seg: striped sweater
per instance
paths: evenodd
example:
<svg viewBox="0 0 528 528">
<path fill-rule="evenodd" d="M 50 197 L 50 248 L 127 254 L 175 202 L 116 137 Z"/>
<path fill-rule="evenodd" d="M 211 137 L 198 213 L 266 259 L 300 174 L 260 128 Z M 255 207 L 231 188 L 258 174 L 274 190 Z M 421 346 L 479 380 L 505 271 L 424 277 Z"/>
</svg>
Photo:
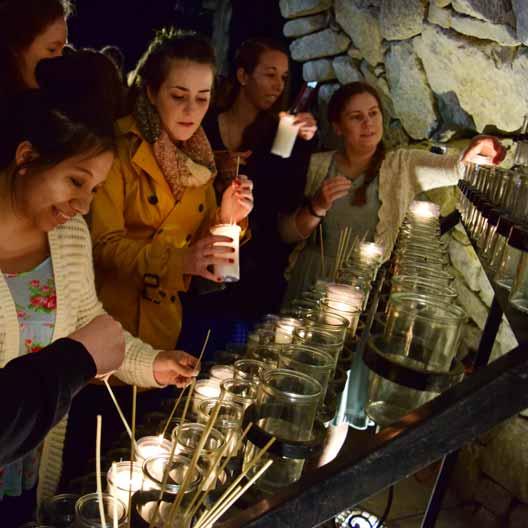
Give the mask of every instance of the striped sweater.
<svg viewBox="0 0 528 528">
<path fill-rule="evenodd" d="M 101 303 L 97 299 L 94 282 L 91 240 L 87 225 L 82 217 L 78 216 L 49 232 L 48 237 L 53 266 L 57 298 L 57 309 L 53 340 L 64 337 L 87 324 L 97 316 L 104 313 Z M 38 501 L 53 496 L 59 483 L 62 467 L 62 455 L 67 423 L 67 416 L 48 434 L 44 443 L 39 474 Z M 126 351 L 124 363 L 116 375 L 124 382 L 144 387 L 158 387 L 153 374 L 153 363 L 158 352 L 138 339 L 126 334 Z M 19 327 L 15 305 L 9 289 L 2 273 L 0 273 L 0 367 L 19 355 Z"/>
</svg>

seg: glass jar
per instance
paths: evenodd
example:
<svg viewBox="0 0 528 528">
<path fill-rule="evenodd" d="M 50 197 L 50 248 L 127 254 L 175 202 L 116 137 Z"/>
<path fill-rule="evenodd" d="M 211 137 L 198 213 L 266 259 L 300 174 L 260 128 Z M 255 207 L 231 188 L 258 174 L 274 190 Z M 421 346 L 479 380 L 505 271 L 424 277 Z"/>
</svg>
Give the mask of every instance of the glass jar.
<svg viewBox="0 0 528 528">
<path fill-rule="evenodd" d="M 294 330 L 302 325 L 301 321 L 298 319 L 290 317 L 281 317 L 277 322 L 275 328 L 275 343 L 283 345 L 292 343 Z"/>
<path fill-rule="evenodd" d="M 296 330 L 294 336 L 294 345 L 303 345 L 322 350 L 329 354 L 333 360 L 333 368 L 335 369 L 341 353 L 343 349 L 344 343 L 337 334 L 322 330 L 315 326 L 308 325 Z"/>
<path fill-rule="evenodd" d="M 342 317 L 348 321 L 348 333 L 355 335 L 359 319 L 362 311 L 356 307 L 356 306 L 343 301 L 338 300 L 334 301 L 330 300 L 325 300 L 321 302 L 321 310 L 326 313 L 336 314 Z"/>
<path fill-rule="evenodd" d="M 263 377 L 263 381 L 259 386 L 256 407 L 257 425 L 270 434 L 283 441 L 308 441 L 312 439 L 312 432 L 321 396 L 321 386 L 316 380 L 305 374 L 285 369 L 277 369 L 266 372 Z M 272 492 L 295 482 L 300 478 L 304 464 L 304 459 L 288 459 L 276 456 L 269 452 L 264 455 L 259 463 L 249 474 L 252 475 L 272 458 L 274 462 L 266 472 L 256 483 L 257 488 L 265 491 Z M 259 450 L 256 446 L 248 442 L 245 455 L 244 464 L 246 468 L 251 460 L 255 457 Z"/>
<path fill-rule="evenodd" d="M 269 368 L 274 368 L 277 366 L 279 357 L 282 349 L 284 345 L 272 344 L 265 345 L 259 345 L 248 350 L 247 359 L 254 359 L 260 361 L 265 364 Z"/>
<path fill-rule="evenodd" d="M 253 382 L 249 380 L 237 379 L 232 379 L 230 380 L 225 380 L 221 385 L 222 393 L 224 401 L 231 401 L 240 404 L 245 411 L 249 406 L 255 402 L 257 394 L 257 385 Z"/>
<path fill-rule="evenodd" d="M 341 302 L 350 305 L 358 311 L 362 310 L 364 304 L 365 294 L 361 288 L 347 284 L 331 283 L 327 285 L 325 302 Z"/>
<path fill-rule="evenodd" d="M 387 307 L 387 318 L 385 328 L 385 338 L 389 341 L 402 343 L 399 348 L 402 355 L 419 362 L 423 363 L 423 370 L 440 371 L 449 371 L 459 345 L 463 326 L 466 320 L 466 315 L 463 309 L 455 305 L 444 303 L 431 296 L 403 293 L 398 293 L 390 297 Z"/>
<path fill-rule="evenodd" d="M 425 279 L 433 278 L 437 281 L 442 281 L 446 286 L 450 286 L 453 282 L 455 278 L 448 270 L 440 270 L 434 267 L 431 267 L 427 265 L 413 263 L 407 262 L 409 263 L 403 263 L 399 266 L 397 271 L 395 271 L 394 276 L 404 275 L 409 276 L 418 276 Z"/>
<path fill-rule="evenodd" d="M 508 242 L 505 246 L 502 254 L 500 263 L 494 276 L 494 280 L 496 284 L 510 291 L 517 273 L 517 269 L 521 258 L 522 252 L 523 229 L 518 226 L 513 226 L 508 239 Z"/>
<path fill-rule="evenodd" d="M 41 513 L 41 521 L 57 528 L 67 528 L 73 526 L 75 519 L 75 505 L 80 496 L 72 494 L 59 494 L 43 502 Z"/>
<path fill-rule="evenodd" d="M 110 495 L 105 493 L 101 494 L 105 513 L 106 526 L 102 527 L 99 506 L 99 497 L 97 493 L 90 493 L 79 498 L 75 506 L 75 528 L 111 528 L 113 525 L 114 513 L 114 502 L 117 503 L 115 507 L 117 511 L 118 521 L 119 527 L 122 528 L 126 526 L 126 509 L 124 503 Z"/>
<path fill-rule="evenodd" d="M 524 313 L 528 313 L 528 230 L 518 228 L 513 230 L 510 239 L 509 244 L 513 244 L 521 251 L 521 255 L 512 286 L 509 299 L 511 304 L 516 308 Z"/>
<path fill-rule="evenodd" d="M 261 361 L 252 359 L 242 359 L 235 362 L 234 369 L 234 374 L 233 378 L 236 379 L 248 380 L 257 385 L 260 381 L 262 374 L 269 368 L 266 364 Z"/>
<path fill-rule="evenodd" d="M 318 381 L 321 386 L 321 405 L 323 404 L 328 386 L 336 367 L 335 360 L 329 353 L 310 346 L 298 345 L 285 347 L 279 361 L 279 368 L 287 369 L 304 373 Z"/>
<path fill-rule="evenodd" d="M 145 461 L 145 460 L 152 457 L 170 453 L 171 449 L 171 442 L 159 436 L 146 436 L 136 441 L 137 448 L 135 452 L 135 461 L 142 465 Z"/>
<path fill-rule="evenodd" d="M 493 253 L 493 249 L 495 245 L 497 234 L 497 227 L 501 214 L 500 210 L 494 209 L 490 209 L 488 216 L 488 228 L 486 232 L 485 237 L 482 244 L 482 250 L 481 257 L 485 262 L 489 263 Z"/>
<path fill-rule="evenodd" d="M 398 275 L 400 276 L 393 276 L 392 281 L 391 295 L 402 292 L 422 294 L 435 296 L 444 302 L 450 303 L 455 301 L 457 297 L 456 291 L 452 288 L 448 286 L 442 281 L 437 281 L 432 278 L 422 278 L 418 276 Z"/>
<path fill-rule="evenodd" d="M 234 369 L 233 365 L 215 364 L 210 369 L 210 375 L 211 379 L 216 380 L 219 384 L 226 379 L 230 379 L 234 377 Z"/>
<path fill-rule="evenodd" d="M 242 429 L 242 422 L 244 414 L 244 408 L 239 403 L 227 401 L 222 401 L 217 419 L 214 426 L 224 437 L 225 441 L 229 446 L 224 456 L 237 456 L 236 447 L 241 435 Z M 204 401 L 200 406 L 198 416 L 198 421 L 205 425 L 208 421 L 215 407 L 219 400 L 214 399 Z"/>
<path fill-rule="evenodd" d="M 507 243 L 513 225 L 513 221 L 508 217 L 503 215 L 499 219 L 497 227 L 494 245 L 490 251 L 489 268 L 491 271 L 496 272 L 500 264 L 502 258 L 502 254 Z"/>
<path fill-rule="evenodd" d="M 336 342 L 344 342 L 346 338 L 349 322 L 343 317 L 335 313 L 317 310 L 307 313 L 303 316 L 303 326 L 307 328 L 315 327 L 325 332 L 333 333 L 336 337 Z"/>
<path fill-rule="evenodd" d="M 221 393 L 221 382 L 215 379 L 203 379 L 196 382 L 193 394 L 192 405 L 192 411 L 196 417 L 200 404 L 204 401 L 208 399 L 214 398 L 218 398 Z"/>
<path fill-rule="evenodd" d="M 125 510 L 128 511 L 129 493 L 133 495 L 135 492 L 143 489 L 144 482 L 142 464 L 136 462 L 124 461 L 114 463 L 107 473 L 107 477 L 108 493 L 114 497 L 118 498 L 125 506 Z"/>
</svg>

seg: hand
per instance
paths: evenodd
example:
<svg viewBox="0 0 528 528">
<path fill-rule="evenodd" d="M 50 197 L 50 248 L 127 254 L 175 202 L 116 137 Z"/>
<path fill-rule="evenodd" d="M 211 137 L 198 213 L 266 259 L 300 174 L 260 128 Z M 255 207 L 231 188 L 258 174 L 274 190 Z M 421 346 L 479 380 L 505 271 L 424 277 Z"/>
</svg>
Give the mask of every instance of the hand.
<svg viewBox="0 0 528 528">
<path fill-rule="evenodd" d="M 301 113 L 297 114 L 293 124 L 301 124 L 298 134 L 300 138 L 307 141 L 311 140 L 314 136 L 317 130 L 317 121 L 311 113 Z"/>
<path fill-rule="evenodd" d="M 240 152 L 231 152 L 227 150 L 214 151 L 216 165 L 218 173 L 214 183 L 217 194 L 223 194 L 227 187 L 236 178 L 237 159 L 240 167 L 247 164 L 247 160 L 252 154 L 251 150 Z"/>
<path fill-rule="evenodd" d="M 110 316 L 105 314 L 95 318 L 88 324 L 69 335 L 70 338 L 83 344 L 92 357 L 96 365 L 98 375 L 102 375 L 110 373 L 118 369 L 121 365 L 124 359 L 125 353 L 125 344 L 124 333 L 121 325 Z"/>
<path fill-rule="evenodd" d="M 475 156 L 480 155 L 489 158 L 493 164 L 497 165 L 502 162 L 506 154 L 506 150 L 505 149 L 498 139 L 492 136 L 480 135 L 473 138 L 470 144 L 463 154 L 462 159 L 463 162 L 475 162 Z"/>
<path fill-rule="evenodd" d="M 215 282 L 222 282 L 222 278 L 214 275 L 208 268 L 217 264 L 222 264 L 226 261 L 231 263 L 234 262 L 232 255 L 236 250 L 232 247 L 224 245 L 227 244 L 232 244 L 233 240 L 229 237 L 221 236 L 209 235 L 197 241 L 190 246 L 188 253 L 184 256 L 183 269 L 184 274 L 200 276 Z M 223 244 L 216 247 L 215 244 Z"/>
<path fill-rule="evenodd" d="M 180 388 L 185 387 L 191 383 L 192 379 L 196 377 L 200 370 L 200 365 L 197 358 L 183 351 L 174 350 L 172 351 L 162 351 L 156 357 L 154 363 L 154 376 L 158 384 L 163 385 L 175 385 Z"/>
<path fill-rule="evenodd" d="M 340 198 L 346 196 L 349 192 L 352 184 L 351 181 L 343 176 L 335 176 L 337 177 L 327 179 L 324 181 L 316 195 L 312 199 L 312 207 L 317 214 L 324 215 L 332 206 L 335 201 Z"/>
<path fill-rule="evenodd" d="M 220 221 L 223 223 L 238 223 L 242 220 L 247 217 L 253 208 L 253 182 L 246 176 L 240 175 L 238 180 L 232 182 L 231 185 L 227 188 L 222 196 L 222 201 L 220 211 Z"/>
</svg>

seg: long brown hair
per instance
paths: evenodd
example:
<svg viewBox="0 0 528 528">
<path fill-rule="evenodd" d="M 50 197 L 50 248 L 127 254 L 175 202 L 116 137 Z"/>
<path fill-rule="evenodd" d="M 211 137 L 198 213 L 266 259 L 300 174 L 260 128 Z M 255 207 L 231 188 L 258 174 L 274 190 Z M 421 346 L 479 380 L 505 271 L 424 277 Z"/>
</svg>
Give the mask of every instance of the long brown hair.
<svg viewBox="0 0 528 528">
<path fill-rule="evenodd" d="M 333 124 L 338 123 L 341 118 L 347 104 L 354 97 L 361 94 L 367 93 L 375 98 L 382 113 L 383 109 L 381 99 L 375 88 L 364 82 L 354 82 L 342 86 L 333 94 L 329 102 L 327 116 L 329 122 Z M 363 185 L 356 190 L 353 205 L 360 206 L 365 205 L 366 201 L 366 194 L 368 187 L 377 176 L 381 165 L 385 157 L 385 148 L 381 140 L 367 168 Z"/>
</svg>

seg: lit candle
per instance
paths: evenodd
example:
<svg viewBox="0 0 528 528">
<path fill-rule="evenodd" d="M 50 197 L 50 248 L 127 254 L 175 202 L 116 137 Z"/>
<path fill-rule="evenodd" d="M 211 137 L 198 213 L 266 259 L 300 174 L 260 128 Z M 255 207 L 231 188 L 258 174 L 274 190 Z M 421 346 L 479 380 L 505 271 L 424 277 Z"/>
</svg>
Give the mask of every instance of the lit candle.
<svg viewBox="0 0 528 528">
<path fill-rule="evenodd" d="M 210 372 L 211 378 L 218 381 L 220 383 L 226 379 L 232 379 L 234 376 L 234 367 L 230 365 L 215 365 L 211 367 Z"/>
<path fill-rule="evenodd" d="M 216 379 L 204 379 L 196 382 L 193 397 L 192 405 L 192 409 L 195 414 L 198 414 L 198 410 L 201 402 L 207 399 L 216 398 L 220 397 L 221 390 L 220 385 L 220 381 Z"/>
<path fill-rule="evenodd" d="M 137 441 L 136 460 L 138 463 L 142 463 L 147 459 L 165 454 L 169 454 L 171 449 L 171 442 L 161 436 L 148 436 L 142 438 Z"/>
<path fill-rule="evenodd" d="M 351 286 L 339 284 L 331 284 L 327 286 L 327 298 L 329 302 L 338 303 L 340 307 L 340 309 L 350 311 L 351 309 L 356 310 L 361 310 L 364 302 L 364 293 Z"/>
<path fill-rule="evenodd" d="M 282 318 L 276 323 L 275 336 L 275 344 L 291 344 L 293 341 L 293 334 L 296 328 L 302 326 L 301 321 L 294 318 Z"/>
<path fill-rule="evenodd" d="M 360 247 L 359 249 L 361 258 L 369 263 L 380 263 L 383 256 L 383 247 L 375 243 L 368 242 L 360 243 Z"/>
<path fill-rule="evenodd" d="M 410 214 L 418 220 L 426 220 L 439 217 L 440 211 L 439 206 L 431 202 L 423 201 L 415 201 L 410 204 L 409 210 Z"/>
<path fill-rule="evenodd" d="M 133 494 L 137 491 L 142 490 L 144 480 L 142 466 L 136 462 L 132 463 L 132 478 L 131 475 L 131 462 L 127 461 L 114 463 L 107 474 L 108 493 L 119 500 L 128 508 L 129 496 L 129 490 Z"/>
</svg>

